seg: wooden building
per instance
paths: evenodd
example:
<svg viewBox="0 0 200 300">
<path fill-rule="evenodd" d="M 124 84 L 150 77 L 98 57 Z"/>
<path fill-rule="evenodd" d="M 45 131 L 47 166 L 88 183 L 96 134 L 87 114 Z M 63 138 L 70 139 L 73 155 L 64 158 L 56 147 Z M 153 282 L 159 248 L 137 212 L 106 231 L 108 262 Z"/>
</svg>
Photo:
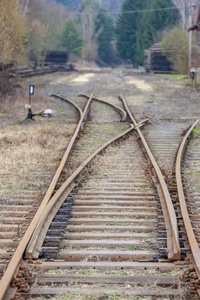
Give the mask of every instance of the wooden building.
<svg viewBox="0 0 200 300">
<path fill-rule="evenodd" d="M 48 51 L 46 55 L 45 63 L 60 64 L 66 64 L 68 60 L 68 52 L 60 51 Z"/>
</svg>

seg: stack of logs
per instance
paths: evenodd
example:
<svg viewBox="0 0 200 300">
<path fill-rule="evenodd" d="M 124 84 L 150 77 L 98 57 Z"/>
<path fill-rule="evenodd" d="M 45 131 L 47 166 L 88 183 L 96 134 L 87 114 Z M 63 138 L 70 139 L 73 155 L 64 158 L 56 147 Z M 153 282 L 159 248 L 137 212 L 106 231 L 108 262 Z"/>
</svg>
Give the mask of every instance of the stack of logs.
<svg viewBox="0 0 200 300">
<path fill-rule="evenodd" d="M 37 67 L 33 66 L 25 67 L 18 67 L 16 71 L 17 75 L 18 75 L 22 78 L 36 76 L 43 75 L 56 72 L 66 72 L 73 71 L 74 69 L 74 65 L 70 64 L 49 64 L 43 67 Z"/>
<path fill-rule="evenodd" d="M 163 53 L 163 51 L 161 45 L 162 44 L 157 43 L 147 50 L 145 50 L 145 68 L 146 72 L 159 73 L 164 73 L 169 74 L 174 73 L 173 67 L 172 64 Z"/>
</svg>

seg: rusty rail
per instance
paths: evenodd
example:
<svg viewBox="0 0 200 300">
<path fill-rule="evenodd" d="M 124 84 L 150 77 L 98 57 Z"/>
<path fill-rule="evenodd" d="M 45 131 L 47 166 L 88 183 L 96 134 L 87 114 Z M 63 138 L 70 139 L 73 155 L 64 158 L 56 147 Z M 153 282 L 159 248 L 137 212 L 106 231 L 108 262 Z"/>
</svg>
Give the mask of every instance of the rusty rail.
<svg viewBox="0 0 200 300">
<path fill-rule="evenodd" d="M 197 274 L 199 281 L 200 279 L 200 250 L 197 242 L 195 236 L 189 216 L 184 194 L 183 187 L 181 172 L 181 167 L 182 159 L 186 145 L 188 138 L 195 127 L 199 121 L 198 119 L 190 128 L 187 132 L 182 141 L 180 145 L 176 160 L 176 177 L 177 187 L 180 205 L 182 215 L 184 222 L 185 227 L 187 234 L 188 240 L 191 248 L 194 264 Z"/>
<path fill-rule="evenodd" d="M 77 136 L 81 128 L 83 122 L 85 118 L 92 101 L 92 95 L 91 95 L 84 109 L 84 111 L 81 115 L 79 122 L 71 140 L 68 146 L 60 164 L 45 195 L 39 207 L 37 212 L 31 222 L 20 243 L 11 259 L 7 268 L 0 282 L 0 299 L 3 299 L 7 291 L 15 273 L 17 272 L 25 250 L 30 239 L 36 227 L 42 213 L 49 200 L 51 197 L 65 164 L 73 146 Z"/>
<path fill-rule="evenodd" d="M 77 177 L 92 160 L 101 152 L 108 146 L 112 143 L 129 133 L 135 129 L 133 125 L 131 125 L 131 128 L 113 138 L 100 147 L 87 158 L 74 172 L 62 185 L 59 189 L 50 200 L 42 214 L 39 222 L 26 249 L 25 257 L 29 259 L 37 259 L 41 251 L 42 246 L 49 227 L 56 214 L 63 203 L 75 186 L 76 184 L 74 181 Z M 138 123 L 136 127 L 137 128 L 142 127 L 149 119 L 145 119 Z"/>
<path fill-rule="evenodd" d="M 110 106 L 116 110 L 117 111 L 118 111 L 121 117 L 121 121 L 123 122 L 126 121 L 126 117 L 127 115 L 124 109 L 123 109 L 118 106 L 111 103 L 107 101 L 103 100 L 93 97 L 94 102 L 95 101 L 99 101 L 97 102 L 103 103 Z M 89 96 L 84 94 L 80 94 L 79 97 L 84 97 L 88 99 L 89 97 Z"/>
<path fill-rule="evenodd" d="M 53 93 L 48 96 L 58 98 L 71 104 L 76 108 L 79 113 L 80 117 L 80 119 L 83 113 L 79 106 L 75 103 L 67 98 L 63 96 L 58 94 Z M 90 99 L 90 97 L 87 98 Z M 93 99 L 94 101 L 94 98 Z"/>
<path fill-rule="evenodd" d="M 75 131 L 65 152 L 58 168 L 52 180 L 50 185 L 42 202 L 43 203 L 44 201 L 44 206 L 46 205 L 51 197 L 59 178 L 64 167 L 71 151 L 79 132 L 81 128 L 83 122 L 86 117 L 89 107 L 90 107 L 93 96 L 91 95 L 85 107 L 83 113 L 82 111 L 74 102 L 70 101 L 65 99 L 65 100 L 70 102 L 78 110 L 80 114 L 80 118 Z"/>
<path fill-rule="evenodd" d="M 168 258 L 171 259 L 175 260 L 181 258 L 181 253 L 179 241 L 179 236 L 176 215 L 173 206 L 172 202 L 167 186 L 160 169 L 147 143 L 139 127 L 137 126 L 138 124 L 134 118 L 122 94 L 119 98 L 123 103 L 125 108 L 131 120 L 134 125 L 149 158 L 152 164 L 156 174 L 157 180 L 158 180 L 160 189 L 158 191 L 162 192 L 162 200 L 164 200 L 165 206 L 167 210 L 164 215 L 167 232 L 167 238 Z M 163 212 L 164 214 L 164 210 L 163 208 Z M 162 201 L 161 202 L 162 205 Z"/>
<path fill-rule="evenodd" d="M 51 222 L 55 216 L 60 207 L 66 198 L 73 188 L 75 184 L 74 185 L 72 183 L 83 170 L 91 161 L 95 156 L 101 152 L 108 146 L 112 143 L 134 130 L 134 126 L 132 124 L 130 128 L 124 132 L 113 138 L 100 147 L 87 158 L 62 185 L 59 189 L 54 195 L 49 202 L 42 214 L 40 220 L 30 241 L 27 247 L 25 257 L 30 259 L 34 258 L 38 258 L 43 242 Z M 73 186 L 70 187 L 71 183 Z M 51 214 L 52 209 L 53 213 Z"/>
</svg>

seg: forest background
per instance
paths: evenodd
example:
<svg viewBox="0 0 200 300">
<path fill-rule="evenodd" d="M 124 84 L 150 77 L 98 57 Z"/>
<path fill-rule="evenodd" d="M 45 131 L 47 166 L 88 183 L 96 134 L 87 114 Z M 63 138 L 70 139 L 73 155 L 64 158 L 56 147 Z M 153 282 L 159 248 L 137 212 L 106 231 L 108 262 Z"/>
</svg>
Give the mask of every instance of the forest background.
<svg viewBox="0 0 200 300">
<path fill-rule="evenodd" d="M 184 60 L 187 60 L 188 50 L 187 44 L 188 40 L 189 15 L 194 8 L 193 3 L 198 8 L 200 0 L 36 0 L 32 1 L 28 0 L 19 1 L 15 0 L 0 0 L 0 67 L 3 68 L 10 63 L 21 64 L 26 64 L 33 62 L 40 66 L 44 64 L 45 58 L 48 51 L 52 50 L 67 51 L 70 56 L 70 61 L 74 62 L 81 61 L 94 62 L 101 66 L 114 66 L 121 63 L 130 63 L 135 66 L 143 66 L 144 62 L 144 50 L 149 48 L 156 42 L 162 43 L 164 51 L 173 48 L 179 53 Z M 175 64 L 177 57 L 169 57 L 178 71 L 183 73 L 188 71 Z M 198 40 L 195 36 L 192 43 L 197 44 Z"/>
</svg>

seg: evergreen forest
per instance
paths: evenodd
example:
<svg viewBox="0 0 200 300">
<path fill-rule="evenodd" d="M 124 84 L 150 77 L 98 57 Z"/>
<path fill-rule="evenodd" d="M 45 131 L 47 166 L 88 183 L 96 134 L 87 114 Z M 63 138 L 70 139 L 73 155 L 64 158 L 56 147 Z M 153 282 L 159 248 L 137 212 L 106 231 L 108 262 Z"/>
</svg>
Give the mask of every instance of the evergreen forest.
<svg viewBox="0 0 200 300">
<path fill-rule="evenodd" d="M 3 27 L 0 28 L 0 61 L 1 66 L 11 63 L 26 64 L 30 62 L 36 62 L 38 66 L 43 65 L 46 53 L 50 50 L 68 51 L 71 62 L 83 61 L 94 62 L 101 66 L 114 66 L 118 64 L 126 62 L 136 66 L 142 66 L 144 63 L 144 51 L 150 47 L 156 42 L 161 42 L 164 36 L 170 32 L 175 27 L 180 26 L 181 12 L 176 0 L 33 0 L 35 1 L 27 0 L 20 1 L 14 0 L 0 0 L 0 23 L 10 30 L 3 30 Z M 179 0 L 183 2 L 187 0 Z"/>
</svg>

